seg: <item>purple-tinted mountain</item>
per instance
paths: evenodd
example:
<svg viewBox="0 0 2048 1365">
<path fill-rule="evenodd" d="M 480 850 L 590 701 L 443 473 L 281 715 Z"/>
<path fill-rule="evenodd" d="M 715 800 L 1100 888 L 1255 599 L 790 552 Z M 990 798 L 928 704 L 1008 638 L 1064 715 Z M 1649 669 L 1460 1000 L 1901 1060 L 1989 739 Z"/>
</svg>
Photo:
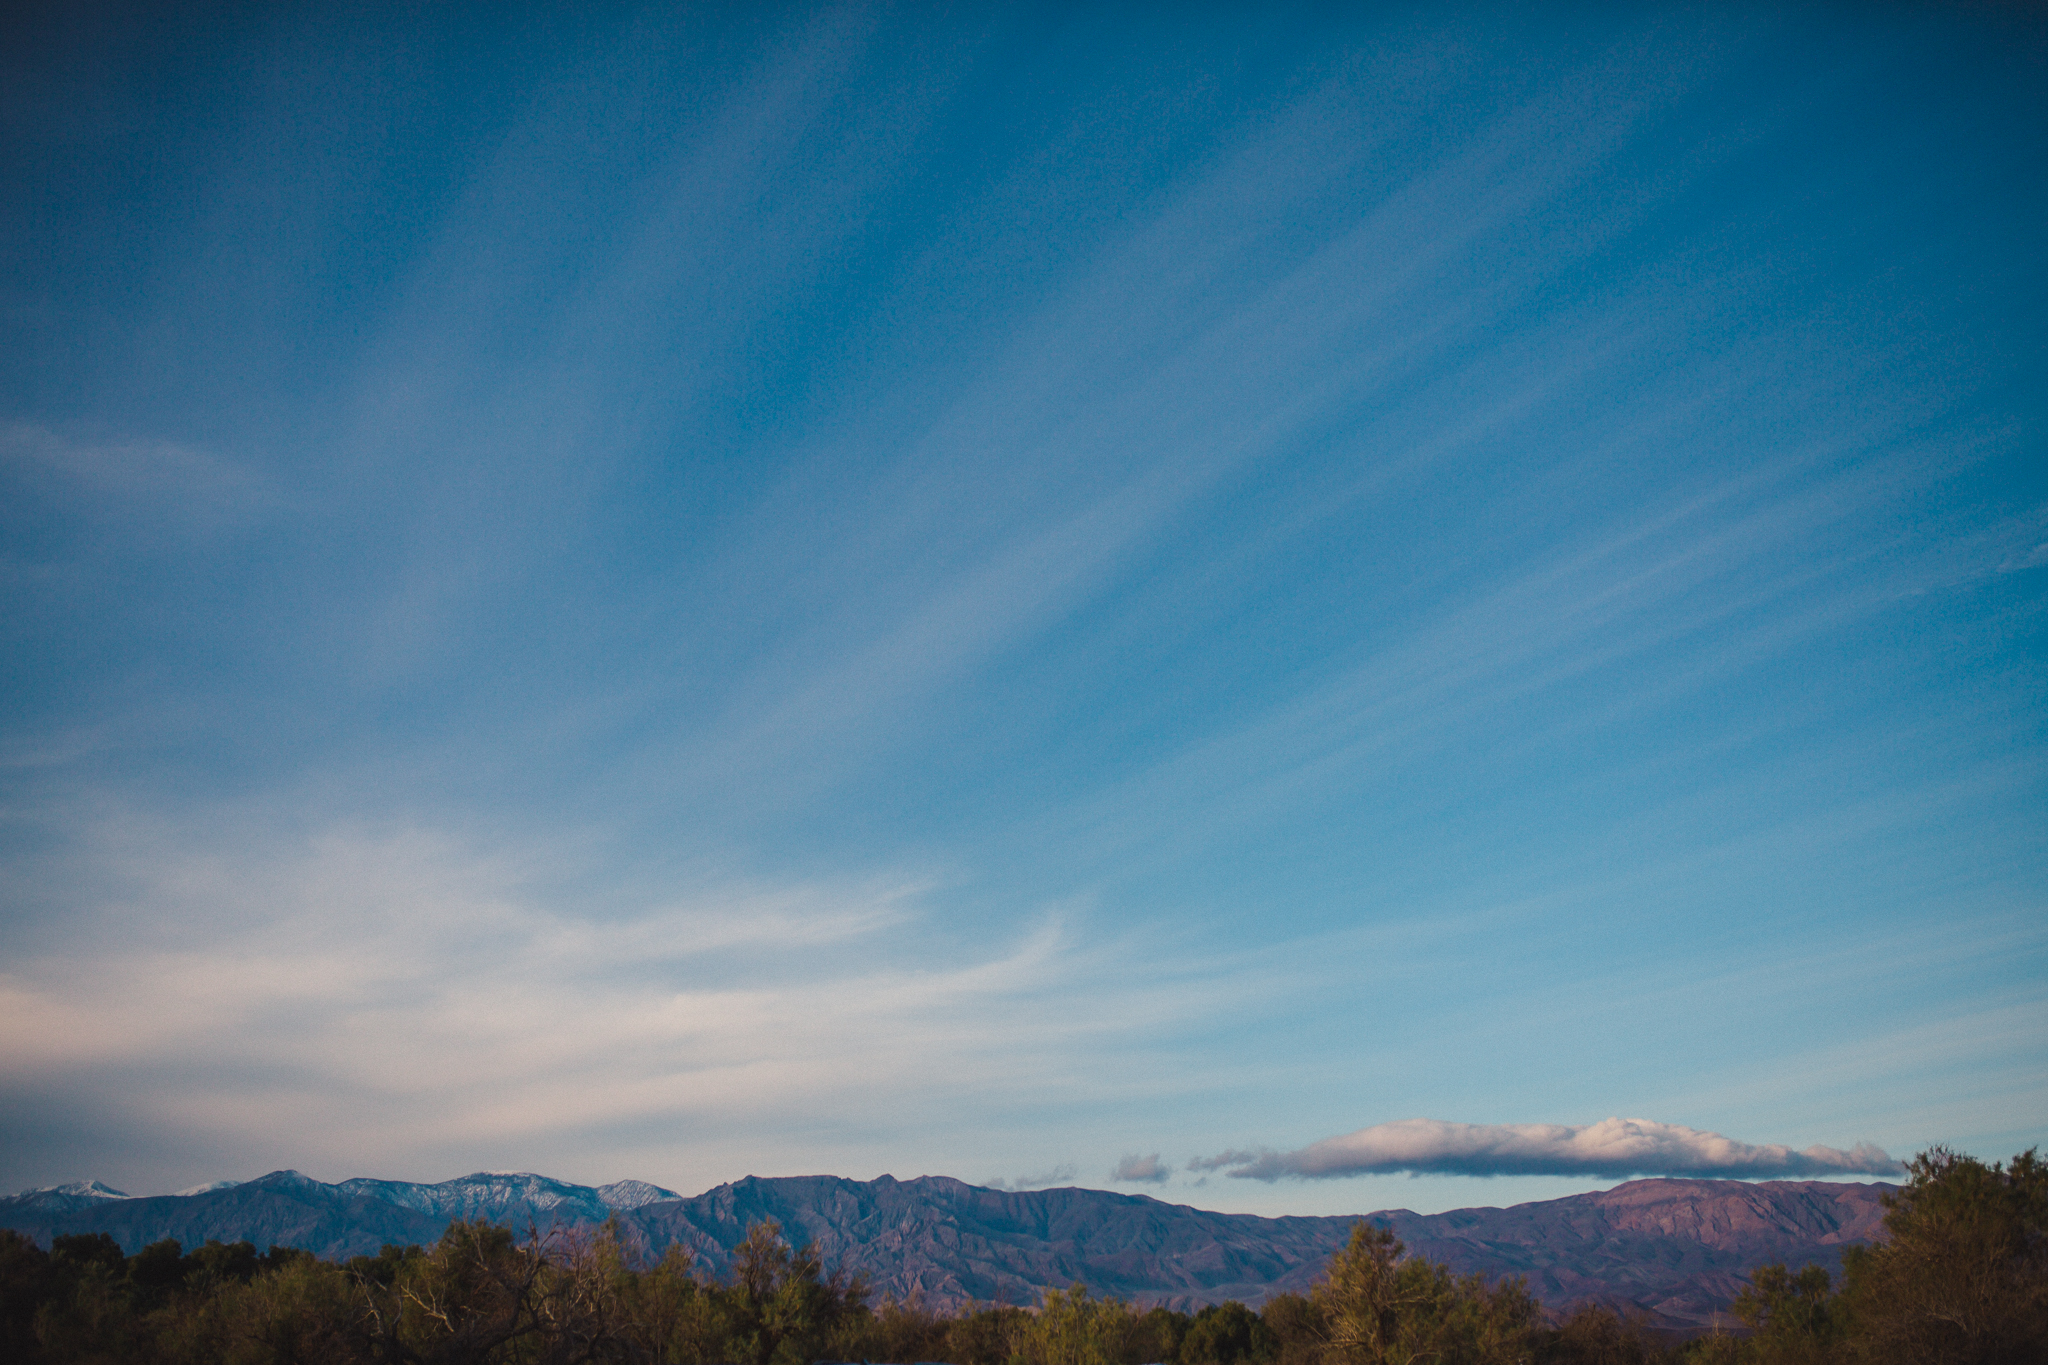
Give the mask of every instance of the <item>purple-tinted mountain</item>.
<svg viewBox="0 0 2048 1365">
<path fill-rule="evenodd" d="M 373 1253 L 383 1244 L 431 1243 L 455 1219 L 482 1219 L 522 1230 L 589 1226 L 619 1212 L 652 1202 L 679 1200 L 676 1192 L 634 1180 L 591 1188 L 524 1173 L 480 1173 L 432 1185 L 358 1178 L 328 1185 L 287 1169 L 244 1183 L 228 1182 L 179 1195 L 134 1199 L 93 1181 L 35 1191 L 0 1201 L 0 1222 L 46 1242 L 53 1235 L 83 1231 L 108 1231 L 130 1252 L 168 1236 L 190 1246 L 212 1238 L 301 1247 L 330 1258 Z"/>
<path fill-rule="evenodd" d="M 740 1180 L 689 1199 L 637 1181 L 587 1188 L 536 1176 L 485 1173 L 431 1185 L 358 1179 L 329 1185 L 289 1171 L 175 1197 L 129 1198 L 103 1186 L 78 1185 L 0 1200 L 0 1222 L 44 1241 L 59 1233 L 109 1231 L 129 1251 L 169 1236 L 191 1246 L 209 1238 L 299 1246 L 331 1258 L 375 1251 L 383 1243 L 431 1243 L 453 1218 L 485 1218 L 522 1229 L 580 1228 L 615 1216 L 629 1237 L 656 1255 L 679 1243 L 715 1274 L 753 1223 L 772 1218 L 793 1241 L 813 1241 L 828 1266 L 865 1276 L 878 1294 L 953 1306 L 967 1301 L 1032 1303 L 1047 1289 L 1082 1282 L 1104 1294 L 1181 1308 L 1234 1299 L 1257 1305 L 1276 1293 L 1306 1290 L 1347 1237 L 1358 1216 L 1273 1218 L 1215 1213 L 1141 1196 L 1073 1188 L 1005 1193 L 942 1177 L 856 1181 L 827 1176 Z M 1474 1208 L 1429 1216 L 1398 1210 L 1362 1216 L 1392 1227 L 1413 1250 L 1465 1272 L 1526 1276 L 1535 1295 L 1553 1309 L 1589 1299 L 1641 1310 L 1666 1327 L 1699 1327 L 1724 1310 L 1753 1266 L 1770 1261 L 1838 1267 L 1843 1248 L 1881 1235 L 1883 1184 L 1644 1179 L 1600 1193 L 1502 1208 Z"/>
<path fill-rule="evenodd" d="M 189 1248 L 213 1237 L 224 1241 L 249 1240 L 261 1248 L 273 1245 L 302 1247 L 326 1256 L 374 1252 L 384 1242 L 419 1243 L 436 1239 L 450 1220 L 402 1207 L 373 1196 L 314 1181 L 294 1171 L 280 1171 L 249 1182 L 189 1195 L 95 1199 L 91 1203 L 52 1208 L 39 1191 L 0 1201 L 0 1226 L 12 1227 L 47 1245 L 53 1235 L 87 1232 L 109 1232 L 130 1255 L 149 1243 L 173 1237 Z"/>
<path fill-rule="evenodd" d="M 1548 1306 L 1595 1300 L 1642 1311 L 1664 1326 L 1694 1329 L 1712 1324 L 1740 1290 L 1750 1270 L 1762 1263 L 1819 1264 L 1838 1276 L 1845 1248 L 1882 1238 L 1883 1194 L 1897 1187 L 1885 1184 L 1659 1179 L 1630 1182 L 1609 1191 L 1499 1209 L 1469 1209 L 1428 1216 L 1399 1211 L 1372 1217 L 1391 1226 L 1414 1253 L 1446 1262 L 1460 1271 L 1526 1276 L 1532 1292 Z"/>
<path fill-rule="evenodd" d="M 1180 1307 L 1236 1299 L 1257 1303 L 1282 1281 L 1310 1280 L 1347 1237 L 1354 1218 L 1274 1218 L 1216 1213 L 1139 1196 L 1072 1188 L 1007 1193 L 941 1177 L 862 1182 L 823 1176 L 776 1179 L 746 1178 L 689 1200 L 645 1206 L 625 1220 L 656 1247 L 679 1241 L 716 1269 L 752 1223 L 768 1217 L 780 1223 L 791 1239 L 813 1241 L 826 1263 L 866 1276 L 880 1294 L 951 1304 L 970 1300 L 1031 1304 L 1046 1290 L 1084 1282 L 1099 1293 Z"/>
</svg>

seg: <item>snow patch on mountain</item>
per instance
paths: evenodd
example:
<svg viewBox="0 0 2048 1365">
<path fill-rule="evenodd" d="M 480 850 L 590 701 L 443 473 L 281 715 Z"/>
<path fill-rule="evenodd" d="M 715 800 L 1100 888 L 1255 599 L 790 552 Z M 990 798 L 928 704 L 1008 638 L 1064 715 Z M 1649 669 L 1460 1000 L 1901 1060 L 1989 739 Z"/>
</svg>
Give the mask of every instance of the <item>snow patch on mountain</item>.
<svg viewBox="0 0 2048 1365">
<path fill-rule="evenodd" d="M 597 1190 L 526 1172 L 480 1172 L 435 1184 L 355 1178 L 330 1187 L 346 1195 L 364 1195 L 443 1219 L 484 1219 L 497 1222 L 601 1222 L 613 1209 Z"/>
<path fill-rule="evenodd" d="M 107 1200 L 121 1200 L 133 1197 L 96 1180 L 89 1180 L 25 1189 L 18 1198 L 40 1207 L 59 1208 L 85 1207 Z"/>
<path fill-rule="evenodd" d="M 593 1188 L 594 1192 L 607 1207 L 616 1210 L 632 1209 L 655 1203 L 683 1199 L 678 1192 L 638 1180 L 623 1180 Z"/>
<path fill-rule="evenodd" d="M 481 1219 L 508 1224 L 601 1222 L 612 1213 L 683 1198 L 678 1192 L 649 1182 L 627 1179 L 594 1188 L 526 1172 L 482 1172 L 434 1183 L 355 1178 L 329 1184 L 286 1168 L 246 1181 L 218 1180 L 178 1190 L 170 1198 L 196 1198 L 244 1188 L 283 1191 L 322 1202 L 366 1197 L 441 1219 Z M 0 1204 L 58 1212 L 134 1197 L 94 1179 L 28 1189 Z"/>
<path fill-rule="evenodd" d="M 273 1171 L 246 1183 L 250 1186 L 280 1190 L 292 1190 L 315 1195 L 335 1188 L 293 1169 L 283 1169 Z"/>
<path fill-rule="evenodd" d="M 95 1179 L 41 1187 L 24 1191 L 24 1195 L 53 1193 L 95 1199 L 120 1199 L 132 1197 L 125 1192 L 117 1190 Z"/>
<path fill-rule="evenodd" d="M 0 1202 L 8 1205 L 55 1214 L 128 1200 L 131 1196 L 96 1180 L 89 1180 L 32 1188 L 24 1191 L 18 1196 Z"/>
</svg>

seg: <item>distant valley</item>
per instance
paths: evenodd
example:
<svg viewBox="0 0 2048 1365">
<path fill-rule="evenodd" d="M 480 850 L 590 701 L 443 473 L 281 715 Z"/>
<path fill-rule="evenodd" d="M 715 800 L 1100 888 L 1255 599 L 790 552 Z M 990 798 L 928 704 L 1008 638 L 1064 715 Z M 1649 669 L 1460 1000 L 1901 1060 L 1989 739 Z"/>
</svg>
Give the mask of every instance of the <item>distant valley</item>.
<svg viewBox="0 0 2048 1365">
<path fill-rule="evenodd" d="M 1837 1272 L 1844 1248 L 1880 1237 L 1884 1184 L 1663 1179 L 1633 1181 L 1609 1191 L 1501 1208 L 1474 1208 L 1429 1215 L 1400 1210 L 1346 1216 L 1269 1218 L 1211 1212 L 1141 1196 L 1075 1188 L 1006 1193 L 943 1177 L 857 1181 L 828 1176 L 743 1179 L 692 1197 L 636 1180 L 589 1188 L 530 1174 L 483 1173 L 434 1184 L 358 1179 L 331 1184 L 282 1170 L 245 1183 L 216 1185 L 177 1195 L 131 1198 L 96 1182 L 35 1191 L 0 1201 L 0 1223 L 47 1243 L 54 1234 L 106 1231 L 130 1252 L 167 1237 L 192 1246 L 211 1238 L 302 1247 L 329 1259 L 374 1252 L 385 1243 L 431 1243 L 454 1218 L 483 1218 L 521 1229 L 584 1228 L 615 1216 L 628 1236 L 654 1254 L 681 1243 L 715 1274 L 752 1223 L 774 1218 L 792 1240 L 815 1242 L 827 1265 L 866 1275 L 878 1296 L 920 1296 L 928 1303 L 1033 1302 L 1046 1290 L 1082 1281 L 1099 1293 L 1183 1309 L 1236 1298 L 1255 1306 L 1276 1293 L 1306 1290 L 1360 1217 L 1391 1227 L 1415 1253 L 1489 1275 L 1521 1275 L 1549 1308 L 1590 1299 L 1639 1310 L 1664 1327 L 1697 1329 L 1727 1307 L 1751 1267 L 1762 1262 L 1819 1263 Z"/>
</svg>

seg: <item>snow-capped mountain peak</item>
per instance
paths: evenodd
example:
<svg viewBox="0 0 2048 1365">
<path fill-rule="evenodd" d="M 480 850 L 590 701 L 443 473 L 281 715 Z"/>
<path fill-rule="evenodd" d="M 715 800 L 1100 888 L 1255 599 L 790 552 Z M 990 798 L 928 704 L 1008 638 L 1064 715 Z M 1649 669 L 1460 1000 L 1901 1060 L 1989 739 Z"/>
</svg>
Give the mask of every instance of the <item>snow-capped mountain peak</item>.
<svg viewBox="0 0 2048 1365">
<path fill-rule="evenodd" d="M 678 1192 L 643 1181 L 629 1179 L 595 1187 L 594 1192 L 608 1208 L 619 1210 L 637 1208 L 648 1204 L 684 1198 Z"/>
<path fill-rule="evenodd" d="M 124 1199 L 132 1197 L 126 1193 L 112 1188 L 97 1180 L 88 1180 L 33 1188 L 22 1192 L 23 1197 L 48 1194 L 60 1195 L 91 1200 Z"/>
<path fill-rule="evenodd" d="M 479 1172 L 434 1184 L 359 1178 L 328 1184 L 294 1170 L 276 1170 L 250 1181 L 218 1180 L 176 1191 L 172 1198 L 198 1198 L 237 1189 L 268 1190 L 315 1202 L 368 1198 L 440 1219 L 481 1219 L 518 1226 L 596 1223 L 617 1212 L 682 1198 L 677 1192 L 645 1181 L 623 1180 L 594 1189 L 529 1172 Z M 97 1181 L 80 1181 L 28 1190 L 8 1204 L 61 1212 L 134 1197 Z"/>
<path fill-rule="evenodd" d="M 612 1210 L 596 1190 L 528 1172 L 480 1172 L 433 1184 L 355 1178 L 331 1187 L 347 1195 L 367 1196 L 439 1217 L 518 1222 L 602 1221 Z"/>
<path fill-rule="evenodd" d="M 132 1197 L 97 1180 L 87 1180 L 27 1189 L 14 1201 L 21 1206 L 55 1212 L 99 1206 Z"/>
</svg>

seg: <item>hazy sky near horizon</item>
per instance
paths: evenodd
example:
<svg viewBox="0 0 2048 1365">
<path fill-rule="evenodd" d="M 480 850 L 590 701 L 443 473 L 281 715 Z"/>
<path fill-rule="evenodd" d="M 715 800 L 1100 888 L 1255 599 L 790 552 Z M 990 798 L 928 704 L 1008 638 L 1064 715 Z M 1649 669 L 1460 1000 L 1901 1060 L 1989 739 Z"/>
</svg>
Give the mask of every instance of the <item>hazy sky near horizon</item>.
<svg viewBox="0 0 2048 1365">
<path fill-rule="evenodd" d="M 85 5 L 11 14 L 0 52 L 0 668 L 0 1184 L 94 1177 L 142 1194 L 274 1169 L 433 1180 L 490 1168 L 701 1189 L 751 1172 L 1075 1182 L 1266 1214 L 1497 1204 L 1609 1184 L 1606 1118 L 1683 1165 L 1711 1132 L 1753 1146 L 2013 1151 L 2048 1140 L 2048 755 L 2042 651 L 2048 590 L 2048 39 L 2018 7 L 709 6 L 198 11 Z M 1395 1136 L 1458 1151 L 1420 1178 Z"/>
</svg>

